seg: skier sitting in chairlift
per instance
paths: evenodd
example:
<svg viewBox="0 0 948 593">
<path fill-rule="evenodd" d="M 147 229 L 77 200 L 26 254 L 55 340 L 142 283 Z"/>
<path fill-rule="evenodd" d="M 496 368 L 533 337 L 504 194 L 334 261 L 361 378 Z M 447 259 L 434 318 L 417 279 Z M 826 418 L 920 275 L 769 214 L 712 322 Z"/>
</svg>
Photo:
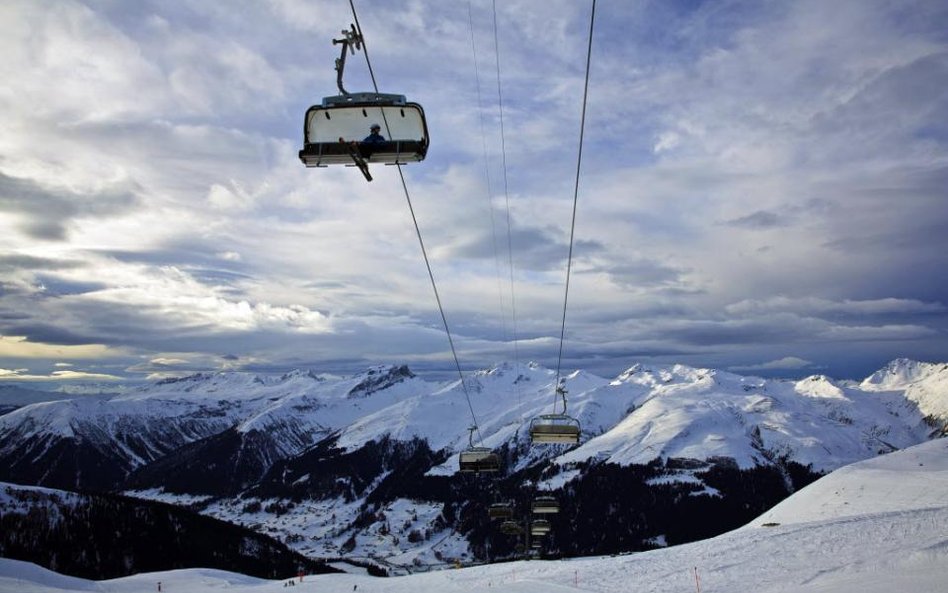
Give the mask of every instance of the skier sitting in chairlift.
<svg viewBox="0 0 948 593">
<path fill-rule="evenodd" d="M 381 126 L 377 123 L 373 123 L 370 127 L 370 135 L 366 137 L 362 140 L 362 143 L 375 144 L 385 142 L 385 138 L 380 133 Z"/>
</svg>

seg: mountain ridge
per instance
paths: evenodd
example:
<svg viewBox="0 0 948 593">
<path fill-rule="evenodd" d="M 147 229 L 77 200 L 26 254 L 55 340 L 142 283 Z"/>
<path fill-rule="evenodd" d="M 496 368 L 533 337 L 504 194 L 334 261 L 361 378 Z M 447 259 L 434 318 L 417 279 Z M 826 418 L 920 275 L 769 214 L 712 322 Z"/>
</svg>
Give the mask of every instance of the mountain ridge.
<svg viewBox="0 0 948 593">
<path fill-rule="evenodd" d="M 798 380 L 769 379 L 683 365 L 633 365 L 610 380 L 580 370 L 562 376 L 568 412 L 583 424 L 580 445 L 531 446 L 527 430 L 531 419 L 559 408 L 554 395 L 555 372 L 534 363 L 503 362 L 453 381 L 428 382 L 403 365 L 378 365 L 346 378 L 303 369 L 276 376 L 229 372 L 197 375 L 154 384 L 101 401 L 46 402 L 0 416 L 0 480 L 76 489 L 113 490 L 183 505 L 275 536 L 306 554 L 325 557 L 353 554 L 431 565 L 446 558 L 503 557 L 514 548 L 492 538 L 484 501 L 500 496 L 521 499 L 540 488 L 573 505 L 554 521 L 558 529 L 600 530 L 581 514 L 603 512 L 578 498 L 598 488 L 634 492 L 649 518 L 630 532 L 638 535 L 581 543 L 558 536 L 549 538 L 549 554 L 642 549 L 662 541 L 685 541 L 735 527 L 823 473 L 849 463 L 923 442 L 942 433 L 948 422 L 948 365 L 897 360 L 859 383 L 815 375 Z M 503 460 L 503 470 L 494 480 L 457 475 L 459 453 L 467 447 L 472 407 L 478 421 L 473 444 L 492 447 Z M 675 516 L 702 516 L 721 513 L 712 530 L 685 532 L 674 526 Z M 658 497 L 672 502 L 648 503 Z"/>
</svg>

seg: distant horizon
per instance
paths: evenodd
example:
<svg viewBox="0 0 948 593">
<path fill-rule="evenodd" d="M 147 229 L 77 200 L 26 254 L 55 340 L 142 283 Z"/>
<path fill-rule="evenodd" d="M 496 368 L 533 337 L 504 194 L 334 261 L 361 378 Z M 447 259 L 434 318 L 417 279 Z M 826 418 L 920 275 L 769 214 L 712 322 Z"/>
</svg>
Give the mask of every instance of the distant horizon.
<svg viewBox="0 0 948 593">
<path fill-rule="evenodd" d="M 414 366 L 408 363 L 393 362 L 372 364 L 359 368 L 345 370 L 341 367 L 327 368 L 316 366 L 301 366 L 281 368 L 253 368 L 196 370 L 184 373 L 159 377 L 138 377 L 121 380 L 97 381 L 93 380 L 73 381 L 19 380 L 0 380 L 0 388 L 15 387 L 30 390 L 57 393 L 68 393 L 71 389 L 77 392 L 94 387 L 101 387 L 100 391 L 89 391 L 88 394 L 109 393 L 109 387 L 114 387 L 117 391 L 151 384 L 170 379 L 180 379 L 203 374 L 235 373 L 277 376 L 296 371 L 308 371 L 345 377 L 356 376 L 375 367 L 393 367 L 406 366 L 416 375 L 429 381 L 452 381 L 458 378 L 457 369 L 434 369 Z M 584 368 L 566 368 L 561 370 L 564 375 L 577 371 L 584 371 L 605 379 L 615 378 L 637 364 L 648 366 L 667 366 L 682 365 L 690 368 L 716 370 L 744 376 L 778 380 L 798 380 L 811 376 L 824 375 L 835 381 L 862 381 L 896 361 L 902 360 L 931 365 L 948 364 L 946 361 L 922 360 L 904 357 L 896 357 L 859 375 L 841 376 L 811 368 L 792 373 L 784 369 L 764 369 L 752 371 L 703 365 L 694 365 L 677 362 L 635 361 L 612 373 L 603 373 Z M 474 368 L 461 368 L 465 378 L 471 373 L 489 370 L 505 363 L 513 364 L 514 360 L 502 360 L 486 366 Z M 519 361 L 523 365 L 537 363 L 544 368 L 556 371 L 555 366 L 545 365 L 536 361 Z"/>
</svg>

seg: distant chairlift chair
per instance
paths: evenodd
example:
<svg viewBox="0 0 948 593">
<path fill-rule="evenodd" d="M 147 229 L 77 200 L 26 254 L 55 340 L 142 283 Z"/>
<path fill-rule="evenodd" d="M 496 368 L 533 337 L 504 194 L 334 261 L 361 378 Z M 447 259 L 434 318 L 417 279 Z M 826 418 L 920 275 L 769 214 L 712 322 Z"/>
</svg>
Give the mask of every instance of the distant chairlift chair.
<svg viewBox="0 0 948 593">
<path fill-rule="evenodd" d="M 499 528 L 500 532 L 506 535 L 514 536 L 519 535 L 523 533 L 523 529 L 520 524 L 515 521 L 511 519 L 510 520 L 506 520 L 501 524 Z"/>
<path fill-rule="evenodd" d="M 548 534 L 552 528 L 550 522 L 546 520 L 542 519 L 538 519 L 533 521 L 530 526 L 530 532 L 532 536 L 542 536 Z"/>
<path fill-rule="evenodd" d="M 545 443 L 554 443 L 577 444 L 580 439 L 581 427 L 578 420 L 566 415 L 566 389 L 559 384 L 556 388 L 556 394 L 562 397 L 563 413 L 559 414 L 555 413 L 542 415 L 532 420 L 530 426 L 530 436 L 532 444 Z"/>
<path fill-rule="evenodd" d="M 475 425 L 469 428 L 469 448 L 461 452 L 459 456 L 459 471 L 466 473 L 496 472 L 500 470 L 500 457 L 489 448 L 474 446 L 473 439 L 474 432 L 478 429 Z"/>
<path fill-rule="evenodd" d="M 513 516 L 513 508 L 511 504 L 506 502 L 502 502 L 500 503 L 494 503 L 489 506 L 488 511 L 488 515 L 491 520 L 510 520 Z"/>
<path fill-rule="evenodd" d="M 554 514 L 559 512 L 560 508 L 556 498 L 549 496 L 537 496 L 532 502 L 531 509 L 533 514 Z"/>
</svg>

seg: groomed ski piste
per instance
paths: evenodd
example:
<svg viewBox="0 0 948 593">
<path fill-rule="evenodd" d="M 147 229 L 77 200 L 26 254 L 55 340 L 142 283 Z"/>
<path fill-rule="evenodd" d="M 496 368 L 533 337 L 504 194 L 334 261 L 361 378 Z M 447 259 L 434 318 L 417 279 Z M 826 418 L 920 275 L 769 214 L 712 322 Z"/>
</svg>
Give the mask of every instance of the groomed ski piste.
<svg viewBox="0 0 948 593">
<path fill-rule="evenodd" d="M 301 580 L 289 574 L 284 580 L 264 580 L 216 570 L 190 569 L 136 575 L 107 581 L 91 581 L 60 575 L 27 562 L 0 558 L 0 592 L 53 593 L 72 591 L 115 593 L 157 591 L 160 581 L 162 593 L 261 592 L 284 590 L 292 578 L 294 592 L 345 593 L 478 593 L 622 592 L 637 593 L 705 592 L 886 593 L 944 593 L 948 584 L 948 439 L 944 438 L 841 468 L 793 495 L 745 527 L 711 539 L 680 546 L 629 555 L 552 561 L 532 560 L 381 579 L 357 574 L 306 576 Z"/>
</svg>

